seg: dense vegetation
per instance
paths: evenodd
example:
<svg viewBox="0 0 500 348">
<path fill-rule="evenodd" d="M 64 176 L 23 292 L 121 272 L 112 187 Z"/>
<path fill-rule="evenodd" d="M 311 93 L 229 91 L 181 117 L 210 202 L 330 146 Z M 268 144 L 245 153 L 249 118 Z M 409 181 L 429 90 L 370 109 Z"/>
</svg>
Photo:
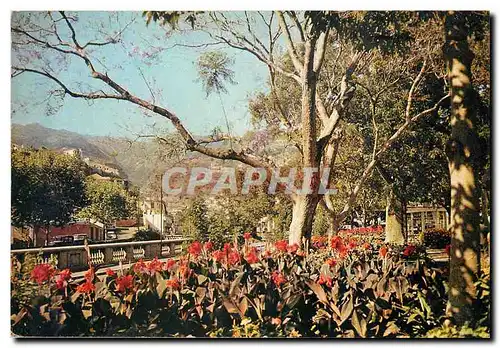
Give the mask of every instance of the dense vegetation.
<svg viewBox="0 0 500 348">
<path fill-rule="evenodd" d="M 92 267 L 87 271 L 84 280 L 78 283 L 72 280 L 69 270 L 56 270 L 48 263 L 22 269 L 25 273 L 13 273 L 12 329 L 15 334 L 34 336 L 99 336 L 242 337 L 437 337 L 451 331 L 453 337 L 489 337 L 489 277 L 486 273 L 480 280 L 476 316 L 463 328 L 452 326 L 445 315 L 448 270 L 434 264 L 425 254 L 425 250 L 409 245 L 404 248 L 382 244 L 378 231 L 366 229 L 362 231 L 344 231 L 344 237 L 316 238 L 307 252 L 282 240 L 269 245 L 261 252 L 250 246 L 252 236 L 245 234 L 244 245 L 226 244 L 218 251 L 211 242 L 202 243 L 195 241 L 188 248 L 188 253 L 177 260 L 138 262 L 126 271 L 108 271 L 98 277 Z M 22 295 L 33 291 L 27 298 Z"/>
</svg>

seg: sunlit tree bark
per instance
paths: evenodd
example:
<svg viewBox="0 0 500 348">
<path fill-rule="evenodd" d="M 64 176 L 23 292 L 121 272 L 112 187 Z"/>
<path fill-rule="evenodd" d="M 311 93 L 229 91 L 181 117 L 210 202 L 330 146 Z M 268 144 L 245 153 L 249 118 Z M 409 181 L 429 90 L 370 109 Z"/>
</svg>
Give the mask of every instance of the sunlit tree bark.
<svg viewBox="0 0 500 348">
<path fill-rule="evenodd" d="M 474 56 L 468 45 L 468 33 L 466 28 L 467 12 L 449 12 L 445 19 L 445 36 L 444 55 L 447 65 L 451 99 L 451 117 L 450 121 L 452 130 L 451 137 L 447 146 L 447 152 L 451 181 L 451 219 L 450 230 L 452 234 L 450 273 L 449 286 L 449 312 L 458 324 L 462 324 L 472 319 L 474 312 L 473 306 L 476 290 L 474 284 L 480 269 L 479 233 L 480 213 L 480 192 L 476 175 L 473 166 L 473 158 L 477 155 L 478 139 L 475 127 L 477 121 L 474 106 L 474 95 L 471 82 L 472 77 L 471 66 Z"/>
</svg>

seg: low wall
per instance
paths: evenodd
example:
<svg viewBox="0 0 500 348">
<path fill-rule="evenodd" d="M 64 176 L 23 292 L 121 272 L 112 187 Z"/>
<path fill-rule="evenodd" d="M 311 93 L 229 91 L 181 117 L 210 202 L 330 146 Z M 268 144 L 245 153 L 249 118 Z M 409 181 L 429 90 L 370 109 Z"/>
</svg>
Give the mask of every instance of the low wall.
<svg viewBox="0 0 500 348">
<path fill-rule="evenodd" d="M 100 266 L 117 264 L 120 262 L 124 263 L 135 262 L 140 259 L 149 260 L 155 257 L 172 257 L 182 252 L 182 243 L 190 239 L 177 236 L 171 236 L 162 240 L 97 244 L 92 244 L 88 245 L 90 253 L 90 263 L 96 267 Z M 51 257 L 56 260 L 56 266 L 60 269 L 68 268 L 72 270 L 78 270 L 88 268 L 88 253 L 83 245 L 78 246 L 48 247 L 11 250 L 11 255 L 22 261 L 26 254 L 36 254 L 40 256 L 38 263 L 48 262 Z"/>
</svg>

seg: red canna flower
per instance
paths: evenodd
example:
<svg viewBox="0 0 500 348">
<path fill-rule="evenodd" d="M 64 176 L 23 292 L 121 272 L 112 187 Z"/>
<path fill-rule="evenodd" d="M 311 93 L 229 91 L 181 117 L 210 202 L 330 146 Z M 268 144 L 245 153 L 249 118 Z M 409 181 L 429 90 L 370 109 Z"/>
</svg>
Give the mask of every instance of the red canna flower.
<svg viewBox="0 0 500 348">
<path fill-rule="evenodd" d="M 445 251 L 448 256 L 450 256 L 451 246 L 451 244 L 448 244 L 447 246 L 446 244 Z"/>
<path fill-rule="evenodd" d="M 347 248 L 343 245 L 341 245 L 337 250 L 339 254 L 340 258 L 342 258 L 342 259 L 346 257 L 348 253 L 348 248 Z"/>
<path fill-rule="evenodd" d="M 237 252 L 239 251 L 233 251 L 228 254 L 228 264 L 231 265 L 235 265 L 240 262 L 241 258 L 239 253 Z"/>
<path fill-rule="evenodd" d="M 134 266 L 134 272 L 140 274 L 148 273 L 148 268 L 146 264 L 143 259 L 138 260 Z"/>
<path fill-rule="evenodd" d="M 230 243 L 225 243 L 223 249 L 224 253 L 227 254 L 232 250 L 232 247 Z"/>
<path fill-rule="evenodd" d="M 93 267 L 90 267 L 84 275 L 84 279 L 85 278 L 87 282 L 92 282 L 94 280 L 95 276 L 95 271 Z"/>
<path fill-rule="evenodd" d="M 325 284 L 329 287 L 332 287 L 332 278 L 328 276 L 321 274 L 318 281 L 318 284 L 323 285 L 321 284 Z"/>
<path fill-rule="evenodd" d="M 282 252 L 287 252 L 287 250 L 288 244 L 286 240 L 281 240 L 276 242 L 275 241 L 275 245 L 276 249 Z"/>
<path fill-rule="evenodd" d="M 207 251 L 211 251 L 213 248 L 213 243 L 210 241 L 208 241 L 204 243 L 204 249 Z"/>
<path fill-rule="evenodd" d="M 31 273 L 31 279 L 36 281 L 39 285 L 43 283 L 45 281 L 49 280 L 53 277 L 55 273 L 55 269 L 49 264 L 40 264 L 35 266 Z"/>
<path fill-rule="evenodd" d="M 252 250 L 246 255 L 246 259 L 248 263 L 253 264 L 259 262 L 259 259 L 257 255 L 257 251 L 256 248 L 252 248 Z"/>
<path fill-rule="evenodd" d="M 158 272 L 162 271 L 163 267 L 163 262 L 157 259 L 159 258 L 155 257 L 152 261 L 149 262 L 147 266 L 148 272 L 151 275 L 153 275 L 157 273 Z"/>
<path fill-rule="evenodd" d="M 217 250 L 212 253 L 213 258 L 217 261 L 220 262 L 225 259 L 226 253 L 223 251 L 221 250 Z"/>
<path fill-rule="evenodd" d="M 174 290 L 179 290 L 181 287 L 181 285 L 178 279 L 177 278 L 173 278 L 166 281 L 166 287 L 171 288 Z"/>
<path fill-rule="evenodd" d="M 305 256 L 305 252 L 301 250 L 300 250 L 296 252 L 296 255 L 300 257 L 304 257 Z"/>
<path fill-rule="evenodd" d="M 412 245 L 408 245 L 403 252 L 403 255 L 407 257 L 411 256 L 416 251 L 416 247 Z"/>
<path fill-rule="evenodd" d="M 334 259 L 332 258 L 328 258 L 330 259 L 325 260 L 325 264 L 328 264 L 330 267 L 334 267 L 337 263 L 338 262 Z"/>
<path fill-rule="evenodd" d="M 201 254 L 202 250 L 202 245 L 200 242 L 196 241 L 195 240 L 188 248 L 188 253 L 195 257 L 197 257 Z"/>
<path fill-rule="evenodd" d="M 133 275 L 129 275 L 125 276 L 122 276 L 117 278 L 116 281 L 116 291 L 123 293 L 124 293 L 128 290 L 133 288 Z"/>
<path fill-rule="evenodd" d="M 68 282 L 71 278 L 71 271 L 68 269 L 66 269 L 59 272 L 55 279 L 56 281 L 56 288 L 60 290 L 65 288 L 68 284 Z"/>
<path fill-rule="evenodd" d="M 251 233 L 247 232 L 245 234 L 244 232 L 243 238 L 246 240 L 248 240 L 252 238 Z"/>
<path fill-rule="evenodd" d="M 182 278 L 182 279 L 187 280 L 191 275 L 193 271 L 191 269 L 188 262 L 186 261 L 181 261 L 181 264 L 179 268 L 179 272 Z"/>
<path fill-rule="evenodd" d="M 106 275 L 110 277 L 116 276 L 116 272 L 109 268 L 107 269 L 106 270 Z"/>
<path fill-rule="evenodd" d="M 77 291 L 81 293 L 87 293 L 87 294 L 92 292 L 95 290 L 95 286 L 92 282 L 87 280 L 87 281 L 83 283 L 77 287 Z"/>
<path fill-rule="evenodd" d="M 343 248 L 344 248 L 344 244 L 342 238 L 338 236 L 334 236 L 333 238 L 332 236 L 331 245 L 332 249 L 339 251 Z"/>
<path fill-rule="evenodd" d="M 65 269 L 61 271 L 60 271 L 58 275 L 60 278 L 66 281 L 71 279 L 71 271 L 69 269 Z"/>
<path fill-rule="evenodd" d="M 276 317 L 277 318 L 272 318 L 271 323 L 272 325 L 276 325 L 277 326 L 281 325 L 282 321 L 280 318 Z"/>
<path fill-rule="evenodd" d="M 388 251 L 388 248 L 386 246 L 382 246 L 379 250 L 379 255 L 383 258 L 387 255 Z"/>
<path fill-rule="evenodd" d="M 56 287 L 58 290 L 62 290 L 62 289 L 66 288 L 66 287 L 68 284 L 68 282 L 64 280 L 63 279 L 58 277 L 57 279 L 56 277 Z"/>
<path fill-rule="evenodd" d="M 277 287 L 279 287 L 286 282 L 286 279 L 284 275 L 277 271 L 274 271 L 272 274 L 272 280 Z"/>
<path fill-rule="evenodd" d="M 293 243 L 295 244 L 289 245 L 287 247 L 287 251 L 292 254 L 296 253 L 299 248 L 298 244 L 297 243 Z"/>
<path fill-rule="evenodd" d="M 172 259 L 168 259 L 163 265 L 163 269 L 169 271 L 176 265 L 176 261 Z"/>
</svg>

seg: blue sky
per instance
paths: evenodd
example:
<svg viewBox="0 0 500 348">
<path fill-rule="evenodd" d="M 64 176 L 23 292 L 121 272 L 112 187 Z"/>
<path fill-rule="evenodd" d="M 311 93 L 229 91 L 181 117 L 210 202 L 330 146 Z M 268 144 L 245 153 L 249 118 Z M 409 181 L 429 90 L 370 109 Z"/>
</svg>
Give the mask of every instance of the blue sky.
<svg viewBox="0 0 500 348">
<path fill-rule="evenodd" d="M 197 81 L 196 60 L 205 49 L 176 47 L 161 51 L 155 59 L 149 60 L 149 67 L 139 55 L 144 51 L 151 52 L 156 47 L 171 47 L 174 43 L 197 44 L 208 41 L 204 34 L 196 33 L 174 34 L 169 37 L 164 29 L 153 23 L 146 27 L 145 22 L 140 13 L 121 13 L 122 23 L 127 23 L 129 19 L 136 18 L 135 22 L 125 31 L 123 39 L 125 47 L 112 45 L 104 47 L 93 53 L 108 69 L 103 68 L 99 63 L 95 66 L 102 72 L 108 71 L 110 77 L 136 95 L 149 99 L 150 93 L 138 68 L 140 69 L 154 90 L 161 90 L 160 97 L 156 102 L 176 113 L 193 134 L 207 134 L 216 126 L 225 127 L 221 104 L 217 96 L 213 95 L 206 98 L 201 83 Z M 62 108 L 52 115 L 47 115 L 47 104 L 44 100 L 56 85 L 46 79 L 29 73 L 25 73 L 20 76 L 12 79 L 12 123 L 26 124 L 37 122 L 47 127 L 68 130 L 84 134 L 95 135 L 130 136 L 134 133 L 151 133 L 147 125 L 155 125 L 156 129 L 172 129 L 168 121 L 158 116 L 147 116 L 136 106 L 125 101 L 99 100 L 91 104 L 84 100 L 66 97 Z M 228 86 L 229 93 L 223 96 L 224 106 L 234 134 L 241 134 L 250 127 L 250 116 L 248 112 L 248 97 L 258 91 L 264 91 L 266 87 L 267 71 L 264 65 L 248 53 L 213 45 L 210 49 L 225 50 L 234 60 L 235 81 L 239 84 Z M 109 13 L 80 12 L 75 27 L 78 36 L 82 42 L 92 38 L 96 28 L 108 31 L 115 30 L 120 26 L 109 20 Z M 60 79 L 75 89 L 81 88 L 78 83 L 83 82 L 95 87 L 103 87 L 90 78 L 88 71 L 82 61 L 74 59 L 58 73 Z M 54 58 L 49 56 L 50 62 L 58 67 L 58 63 Z M 105 23 L 102 28 L 95 23 Z"/>
</svg>

